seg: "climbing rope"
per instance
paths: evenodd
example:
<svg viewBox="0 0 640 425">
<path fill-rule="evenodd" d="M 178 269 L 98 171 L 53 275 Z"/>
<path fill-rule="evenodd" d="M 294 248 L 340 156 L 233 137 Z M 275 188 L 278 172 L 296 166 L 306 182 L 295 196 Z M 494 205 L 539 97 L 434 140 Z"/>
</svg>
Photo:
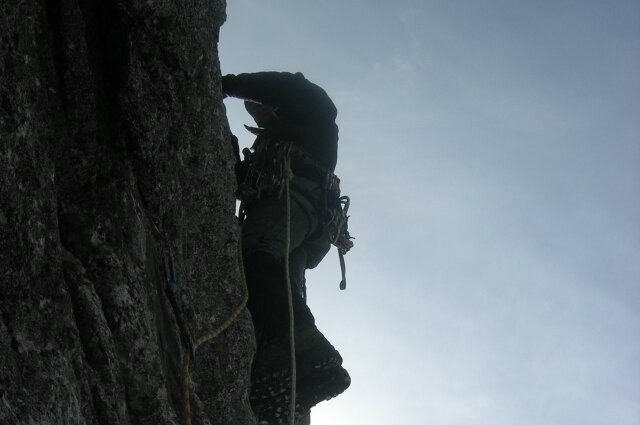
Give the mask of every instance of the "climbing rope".
<svg viewBox="0 0 640 425">
<path fill-rule="evenodd" d="M 290 156 L 284 158 L 285 177 L 284 181 L 286 194 L 286 242 L 284 267 L 285 267 L 286 283 L 288 298 L 290 342 L 291 374 L 291 392 L 290 415 L 290 424 L 295 425 L 296 388 L 296 381 L 297 375 L 296 366 L 294 316 L 293 310 L 292 291 L 290 279 L 289 259 L 291 228 L 291 211 L 290 180 L 293 176 L 291 165 Z"/>
<path fill-rule="evenodd" d="M 229 317 L 221 324 L 213 330 L 197 339 L 193 345 L 193 351 L 207 342 L 217 337 L 233 323 L 246 306 L 249 297 L 244 270 L 242 251 L 242 233 L 240 232 L 238 244 L 238 263 L 243 291 L 243 297 L 241 303 L 234 309 Z M 191 410 L 190 401 L 189 378 L 189 370 L 191 354 L 188 350 L 184 355 L 182 367 L 182 384 L 184 423 L 186 425 L 191 425 Z"/>
</svg>

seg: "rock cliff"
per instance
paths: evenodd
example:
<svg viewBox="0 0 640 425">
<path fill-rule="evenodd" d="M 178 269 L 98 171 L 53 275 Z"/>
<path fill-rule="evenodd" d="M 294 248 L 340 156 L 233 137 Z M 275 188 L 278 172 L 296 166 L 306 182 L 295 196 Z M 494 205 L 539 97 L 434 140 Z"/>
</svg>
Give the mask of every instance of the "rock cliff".
<svg viewBox="0 0 640 425">
<path fill-rule="evenodd" d="M 177 2 L 164 0 L 2 0 L 0 12 L 0 424 L 182 424 L 180 384 L 181 346 L 176 322 L 164 292 L 162 253 L 173 252 L 178 280 L 178 297 L 195 339 L 223 322 L 243 299 L 236 254 L 238 231 L 234 216 L 233 156 L 220 87 L 216 37 L 225 17 L 225 0 Z M 199 348 L 191 368 L 193 424 L 255 424 L 247 399 L 250 359 L 255 347 L 249 314 L 245 311 L 221 336 Z"/>
</svg>

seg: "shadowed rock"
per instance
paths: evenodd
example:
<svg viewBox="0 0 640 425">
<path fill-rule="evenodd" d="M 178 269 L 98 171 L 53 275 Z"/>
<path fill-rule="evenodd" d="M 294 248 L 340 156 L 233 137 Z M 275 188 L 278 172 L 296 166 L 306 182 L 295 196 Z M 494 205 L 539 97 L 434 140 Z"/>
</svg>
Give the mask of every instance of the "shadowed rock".
<svg viewBox="0 0 640 425">
<path fill-rule="evenodd" d="M 196 339 L 224 321 L 242 299 L 236 255 L 238 231 L 235 221 L 233 156 L 219 82 L 220 74 L 217 52 L 218 30 L 225 18 L 223 1 L 196 0 L 192 2 L 64 0 L 2 0 L 0 14 L 0 424 L 182 424 L 180 383 L 181 348 L 175 321 L 165 294 L 161 255 L 170 249 L 176 260 L 179 300 Z M 200 348 L 191 369 L 193 424 L 255 424 L 248 402 L 250 360 L 255 346 L 249 317 L 245 311 L 225 333 Z"/>
</svg>

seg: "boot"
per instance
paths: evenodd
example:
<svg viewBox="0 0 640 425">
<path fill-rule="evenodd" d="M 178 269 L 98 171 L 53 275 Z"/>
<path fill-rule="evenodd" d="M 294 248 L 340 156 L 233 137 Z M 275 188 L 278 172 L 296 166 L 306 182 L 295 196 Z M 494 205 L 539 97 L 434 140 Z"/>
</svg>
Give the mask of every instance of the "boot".
<svg viewBox="0 0 640 425">
<path fill-rule="evenodd" d="M 350 386 L 350 376 L 342 366 L 342 358 L 338 352 L 315 326 L 304 326 L 295 333 L 296 347 L 296 385 L 297 389 L 296 402 L 296 423 L 303 424 L 313 406 L 325 400 L 329 400 L 345 391 Z M 291 388 L 290 360 L 288 338 L 273 341 L 262 348 L 256 354 L 252 371 L 252 386 L 250 396 L 252 407 L 261 424 L 277 425 L 289 423 L 289 416 Z"/>
<path fill-rule="evenodd" d="M 291 378 L 291 370 L 290 347 L 288 339 L 282 337 L 275 340 L 259 343 L 252 367 L 252 384 L 250 400 L 263 400 L 272 398 L 289 390 Z M 307 326 L 295 332 L 297 383 L 322 381 L 328 372 L 342 364 L 342 358 L 338 352 L 315 326 Z"/>
<path fill-rule="evenodd" d="M 296 400 L 295 423 L 300 425 L 308 423 L 311 408 L 323 401 L 328 400 L 340 394 L 350 386 L 350 376 L 344 368 L 338 366 L 321 374 L 317 374 L 298 383 Z M 260 425 L 289 425 L 290 391 L 286 391 L 279 395 L 268 399 L 252 401 L 252 407 Z"/>
</svg>

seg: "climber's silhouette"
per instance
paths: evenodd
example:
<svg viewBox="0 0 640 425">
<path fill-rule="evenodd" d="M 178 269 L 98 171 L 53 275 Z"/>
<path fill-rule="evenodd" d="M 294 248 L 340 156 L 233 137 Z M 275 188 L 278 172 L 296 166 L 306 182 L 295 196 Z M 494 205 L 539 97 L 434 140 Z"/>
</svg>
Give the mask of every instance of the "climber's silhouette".
<svg viewBox="0 0 640 425">
<path fill-rule="evenodd" d="M 257 137 L 251 150 L 245 149 L 245 160 L 238 164 L 239 196 L 242 202 L 244 221 L 242 232 L 243 255 L 249 294 L 248 306 L 253 318 L 258 346 L 252 370 L 251 402 L 258 418 L 269 423 L 286 423 L 290 381 L 289 307 L 284 260 L 288 256 L 295 329 L 296 380 L 298 405 L 296 415 L 306 416 L 311 407 L 344 391 L 350 384 L 349 374 L 341 367 L 342 359 L 337 351 L 316 328 L 314 318 L 305 301 L 305 270 L 316 267 L 328 251 L 332 241 L 341 240 L 343 253 L 352 245 L 345 227 L 335 225 L 342 211 L 339 199 L 339 180 L 333 175 L 337 158 L 338 127 L 335 122 L 337 110 L 324 90 L 309 81 L 300 73 L 259 72 L 249 74 L 227 75 L 222 78 L 224 95 L 245 99 L 245 107 L 255 120 L 257 128 L 248 127 Z M 289 194 L 283 188 L 291 170 Z"/>
</svg>

